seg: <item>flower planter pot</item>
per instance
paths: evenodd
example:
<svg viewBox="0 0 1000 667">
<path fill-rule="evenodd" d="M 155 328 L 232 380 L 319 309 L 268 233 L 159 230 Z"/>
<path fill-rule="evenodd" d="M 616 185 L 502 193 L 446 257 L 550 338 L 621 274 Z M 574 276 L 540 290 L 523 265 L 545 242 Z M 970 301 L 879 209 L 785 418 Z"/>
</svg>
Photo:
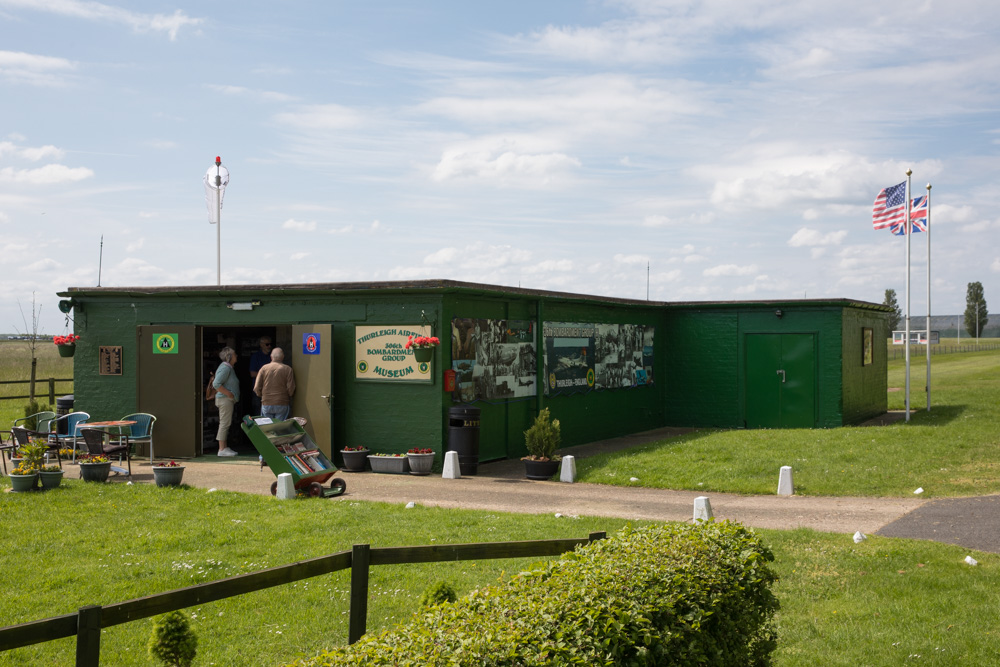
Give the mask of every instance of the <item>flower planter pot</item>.
<svg viewBox="0 0 1000 667">
<path fill-rule="evenodd" d="M 434 354 L 434 347 L 414 347 L 413 352 L 415 360 L 419 363 L 429 362 L 432 361 Z"/>
<path fill-rule="evenodd" d="M 429 475 L 433 468 L 435 453 L 407 453 L 407 460 L 410 474 L 417 475 Z"/>
<path fill-rule="evenodd" d="M 349 472 L 365 472 L 370 450 L 365 449 L 363 450 L 347 451 L 341 450 L 343 462 L 343 470 Z"/>
<path fill-rule="evenodd" d="M 185 466 L 153 466 L 154 481 L 157 487 L 174 486 L 179 486 L 182 482 Z"/>
<path fill-rule="evenodd" d="M 398 457 L 370 455 L 367 457 L 373 472 L 379 473 L 400 474 L 406 474 L 410 471 L 407 457 Z"/>
<path fill-rule="evenodd" d="M 100 482 L 105 482 L 108 478 L 111 466 L 111 461 L 104 463 L 79 463 L 80 473 L 80 477 L 83 481 Z"/>
<path fill-rule="evenodd" d="M 62 357 L 73 357 L 75 353 L 75 344 L 66 344 L 62 345 L 56 345 L 59 355 Z"/>
<path fill-rule="evenodd" d="M 62 469 L 57 471 L 42 471 L 38 473 L 41 481 L 41 485 L 43 489 L 53 489 L 59 487 L 63 478 L 63 473 Z"/>
<path fill-rule="evenodd" d="M 548 480 L 559 471 L 559 460 L 546 460 L 542 461 L 527 459 L 523 459 L 525 466 L 527 480 Z"/>
<path fill-rule="evenodd" d="M 12 486 L 12 492 L 24 492 L 33 490 L 37 481 L 37 474 L 33 474 L 27 475 L 17 475 L 13 474 L 9 475 Z"/>
</svg>

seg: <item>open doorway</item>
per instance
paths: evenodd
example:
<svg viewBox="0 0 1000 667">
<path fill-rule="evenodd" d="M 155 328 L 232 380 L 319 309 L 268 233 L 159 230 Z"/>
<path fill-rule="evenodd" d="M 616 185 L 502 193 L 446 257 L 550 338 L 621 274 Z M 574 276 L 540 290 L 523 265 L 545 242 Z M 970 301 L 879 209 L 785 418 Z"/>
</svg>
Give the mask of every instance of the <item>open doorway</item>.
<svg viewBox="0 0 1000 667">
<path fill-rule="evenodd" d="M 270 347 L 265 352 L 260 345 L 262 338 L 269 338 L 275 346 L 287 349 L 291 342 L 291 327 L 286 325 L 260 325 L 256 326 L 205 326 L 201 328 L 202 356 L 200 373 L 202 402 L 200 454 L 215 454 L 218 450 L 217 436 L 219 417 L 214 400 L 204 399 L 209 380 L 220 364 L 219 353 L 224 347 L 232 347 L 239 357 L 235 367 L 240 383 L 240 400 L 235 408 L 233 421 L 228 434 L 228 446 L 243 455 L 251 455 L 257 452 L 238 425 L 245 415 L 257 416 L 259 404 L 255 405 L 253 388 L 254 382 L 250 375 L 251 361 L 256 351 L 270 355 Z"/>
</svg>

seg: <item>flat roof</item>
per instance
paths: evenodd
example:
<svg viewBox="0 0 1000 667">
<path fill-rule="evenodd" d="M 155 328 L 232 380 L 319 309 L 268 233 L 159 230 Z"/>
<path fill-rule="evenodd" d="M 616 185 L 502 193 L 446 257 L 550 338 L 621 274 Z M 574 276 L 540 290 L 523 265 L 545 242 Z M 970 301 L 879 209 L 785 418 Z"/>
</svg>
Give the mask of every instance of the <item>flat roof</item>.
<svg viewBox="0 0 1000 667">
<path fill-rule="evenodd" d="M 427 280 L 286 284 L 195 285 L 189 286 L 73 287 L 57 294 L 62 297 L 165 296 L 188 297 L 215 295 L 222 297 L 237 297 L 296 294 L 359 294 L 369 292 L 478 292 L 497 296 L 511 294 L 532 297 L 543 297 L 638 306 L 690 308 L 733 308 L 749 306 L 787 307 L 792 306 L 825 306 L 850 307 L 889 311 L 889 307 L 882 304 L 850 299 L 788 299 L 701 301 L 656 301 L 494 285 L 442 279 Z"/>
</svg>

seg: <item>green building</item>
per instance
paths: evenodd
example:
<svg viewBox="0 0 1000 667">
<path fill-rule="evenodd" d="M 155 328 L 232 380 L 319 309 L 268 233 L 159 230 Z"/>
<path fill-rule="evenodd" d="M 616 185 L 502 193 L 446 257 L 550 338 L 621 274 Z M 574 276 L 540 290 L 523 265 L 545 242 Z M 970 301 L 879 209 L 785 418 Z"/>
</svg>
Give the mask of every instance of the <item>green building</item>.
<svg viewBox="0 0 1000 667">
<path fill-rule="evenodd" d="M 203 398 L 209 375 L 219 365 L 218 350 L 227 345 L 238 351 L 243 414 L 250 414 L 252 387 L 246 367 L 260 337 L 269 336 L 284 350 L 298 382 L 292 414 L 308 419 L 307 431 L 328 455 L 346 446 L 364 445 L 379 452 L 403 452 L 414 446 L 446 450 L 449 438 L 449 409 L 471 406 L 480 409 L 480 461 L 523 456 L 523 433 L 539 409 L 546 406 L 561 421 L 565 446 L 667 426 L 738 428 L 824 428 L 858 423 L 887 411 L 886 337 L 888 309 L 882 305 L 844 299 L 702 303 L 650 302 L 438 280 L 408 282 L 120 288 L 68 288 L 59 307 L 72 313 L 78 341 L 75 362 L 75 409 L 88 411 L 94 419 L 113 419 L 134 411 L 156 414 L 155 455 L 188 458 L 214 448 L 214 404 Z M 441 340 L 430 361 L 417 361 L 406 343 L 410 335 L 434 336 Z"/>
</svg>

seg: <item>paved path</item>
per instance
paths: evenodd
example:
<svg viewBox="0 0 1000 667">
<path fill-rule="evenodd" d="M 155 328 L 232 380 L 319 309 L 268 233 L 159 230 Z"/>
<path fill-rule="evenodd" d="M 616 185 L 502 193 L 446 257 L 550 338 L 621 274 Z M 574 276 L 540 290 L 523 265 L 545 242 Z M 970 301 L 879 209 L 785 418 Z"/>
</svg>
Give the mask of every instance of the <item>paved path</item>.
<svg viewBox="0 0 1000 667">
<path fill-rule="evenodd" d="M 695 497 L 708 496 L 716 519 L 730 519 L 752 527 L 782 529 L 806 527 L 822 531 L 852 534 L 857 531 L 869 534 L 936 540 L 1000 554 L 1000 496 L 926 501 L 915 498 L 887 498 L 746 496 L 711 492 L 679 491 L 574 483 L 528 481 L 524 478 L 522 462 L 516 460 L 480 464 L 476 475 L 455 480 L 443 479 L 438 475 L 424 476 L 340 472 L 337 476 L 347 481 L 347 493 L 331 501 L 364 500 L 404 504 L 411 501 L 422 505 L 528 513 L 555 513 L 637 519 L 691 521 Z M 255 455 L 223 460 L 209 456 L 191 462 L 185 472 L 184 483 L 199 487 L 268 494 L 275 477 L 256 463 Z M 582 458 L 598 452 L 615 451 L 682 433 L 687 430 L 666 428 L 564 449 L 560 452 Z M 134 482 L 153 481 L 148 462 L 133 461 Z"/>
</svg>

